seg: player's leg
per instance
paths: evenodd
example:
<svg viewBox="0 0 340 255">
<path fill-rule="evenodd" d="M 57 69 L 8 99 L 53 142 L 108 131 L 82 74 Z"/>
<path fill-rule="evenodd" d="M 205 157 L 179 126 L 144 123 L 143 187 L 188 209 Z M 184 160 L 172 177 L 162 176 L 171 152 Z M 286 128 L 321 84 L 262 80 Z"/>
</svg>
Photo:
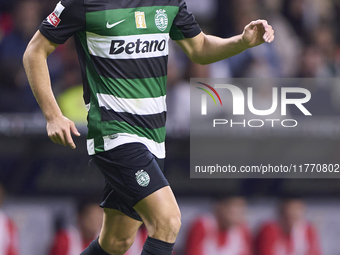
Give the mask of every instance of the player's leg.
<svg viewBox="0 0 340 255">
<path fill-rule="evenodd" d="M 104 213 L 103 224 L 99 239 L 94 240 L 91 244 L 81 255 L 124 255 L 133 243 L 135 237 L 138 230 L 142 223 L 141 221 L 136 220 L 117 210 L 113 209 L 104 208 Z"/>
<path fill-rule="evenodd" d="M 99 243 L 102 248 L 109 253 L 113 255 L 117 255 L 124 254 L 130 248 L 133 243 L 138 230 L 142 223 L 141 221 L 138 221 L 132 218 L 117 210 L 106 208 L 104 210 L 104 217 L 103 224 L 99 239 Z"/>
<path fill-rule="evenodd" d="M 148 222 L 146 226 L 150 235 L 145 244 L 144 249 L 149 253 L 142 252 L 146 255 L 150 254 L 155 255 L 167 255 L 172 253 L 174 242 L 180 226 L 180 214 L 177 203 L 174 197 L 167 181 L 162 172 L 164 160 L 155 158 L 144 144 L 138 143 L 128 143 L 117 147 L 111 150 L 94 155 L 93 158 L 96 164 L 102 172 L 107 182 L 104 199 L 101 205 L 105 208 L 117 209 L 137 221 L 145 220 Z M 119 222 L 119 225 L 124 228 L 125 223 Z M 117 250 L 111 245 L 108 249 Z M 135 211 L 135 206 L 139 211 Z M 116 236 L 111 237 L 115 240 Z M 112 240 L 111 244 L 116 242 Z M 142 214 L 144 218 L 141 218 Z"/>
<path fill-rule="evenodd" d="M 144 246 L 142 255 L 171 255 L 172 253 L 174 244 L 181 225 L 181 218 L 180 211 L 170 186 L 166 186 L 148 196 L 136 204 L 134 208 L 142 218 L 148 231 L 149 236 Z"/>
</svg>

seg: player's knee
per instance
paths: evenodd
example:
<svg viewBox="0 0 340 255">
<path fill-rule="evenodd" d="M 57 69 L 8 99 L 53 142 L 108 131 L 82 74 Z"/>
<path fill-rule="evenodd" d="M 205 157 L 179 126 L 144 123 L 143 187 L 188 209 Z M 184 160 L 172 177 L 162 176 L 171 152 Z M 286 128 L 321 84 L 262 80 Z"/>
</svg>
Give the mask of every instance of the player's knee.
<svg viewBox="0 0 340 255">
<path fill-rule="evenodd" d="M 150 236 L 159 239 L 166 241 L 172 242 L 177 236 L 181 226 L 181 219 L 180 214 L 172 214 L 174 215 L 169 215 L 165 217 L 163 217 L 154 222 L 152 232 L 151 230 Z"/>
<path fill-rule="evenodd" d="M 116 255 L 121 254 L 125 254 L 131 246 L 133 244 L 134 238 L 121 239 L 111 238 L 110 239 L 106 239 L 106 241 L 102 246 L 103 249 L 110 254 Z"/>
<path fill-rule="evenodd" d="M 177 215 L 170 217 L 168 224 L 169 231 L 175 236 L 177 236 L 179 232 L 181 225 L 181 219 L 180 215 Z"/>
</svg>

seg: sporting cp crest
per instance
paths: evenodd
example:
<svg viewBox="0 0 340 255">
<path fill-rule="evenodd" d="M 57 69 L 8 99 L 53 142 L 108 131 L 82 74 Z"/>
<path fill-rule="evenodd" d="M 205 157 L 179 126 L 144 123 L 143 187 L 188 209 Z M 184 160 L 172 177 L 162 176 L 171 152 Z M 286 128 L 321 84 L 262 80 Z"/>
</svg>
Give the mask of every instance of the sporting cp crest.
<svg viewBox="0 0 340 255">
<path fill-rule="evenodd" d="M 141 186 L 144 187 L 148 186 L 150 182 L 150 178 L 149 174 L 145 171 L 144 170 L 140 170 L 135 174 L 137 183 Z"/>
<path fill-rule="evenodd" d="M 163 32 L 164 31 L 165 31 L 168 25 L 168 17 L 165 10 L 161 9 L 156 11 L 155 19 L 155 23 L 158 29 Z"/>
</svg>

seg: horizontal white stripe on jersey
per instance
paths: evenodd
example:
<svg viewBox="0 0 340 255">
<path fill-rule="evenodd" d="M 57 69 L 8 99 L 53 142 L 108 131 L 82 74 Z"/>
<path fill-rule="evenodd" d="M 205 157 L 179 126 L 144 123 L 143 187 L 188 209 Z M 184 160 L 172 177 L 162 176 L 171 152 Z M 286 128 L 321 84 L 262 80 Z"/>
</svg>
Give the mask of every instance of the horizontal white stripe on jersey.
<svg viewBox="0 0 340 255">
<path fill-rule="evenodd" d="M 158 143 L 154 141 L 144 137 L 140 137 L 136 135 L 132 134 L 124 133 L 119 133 L 118 136 L 119 137 L 111 138 L 108 136 L 103 137 L 104 143 L 104 150 L 107 151 L 112 149 L 120 145 L 122 145 L 128 143 L 133 143 L 138 142 L 144 144 L 152 154 L 154 154 L 157 158 L 161 159 L 165 158 L 165 143 Z"/>
<path fill-rule="evenodd" d="M 87 33 L 87 42 L 89 51 L 91 55 L 111 59 L 136 59 L 158 57 L 167 56 L 169 51 L 168 41 L 169 41 L 169 33 L 148 34 L 140 35 L 118 36 L 101 36 L 97 34 L 89 32 L 85 32 Z M 158 49 L 153 46 L 152 49 L 147 52 L 142 52 L 143 47 L 147 45 L 147 41 L 151 45 L 151 41 L 158 41 L 158 45 L 164 40 L 166 41 Z M 137 40 L 140 40 L 140 51 L 138 54 L 136 48 L 132 45 L 136 45 Z M 124 47 L 124 50 L 120 49 Z M 127 47 L 128 43 L 130 45 Z M 122 52 L 118 54 L 121 50 Z M 127 52 L 129 50 L 130 54 Z M 115 52 L 116 54 L 112 53 Z"/>
<path fill-rule="evenodd" d="M 133 114 L 142 115 L 158 114 L 163 112 L 167 110 L 166 103 L 166 96 L 163 96 L 155 98 L 150 98 L 130 99 L 120 98 L 110 95 L 103 94 L 97 93 L 98 102 L 100 107 L 104 107 L 108 110 L 113 110 L 116 112 L 125 112 Z"/>
</svg>

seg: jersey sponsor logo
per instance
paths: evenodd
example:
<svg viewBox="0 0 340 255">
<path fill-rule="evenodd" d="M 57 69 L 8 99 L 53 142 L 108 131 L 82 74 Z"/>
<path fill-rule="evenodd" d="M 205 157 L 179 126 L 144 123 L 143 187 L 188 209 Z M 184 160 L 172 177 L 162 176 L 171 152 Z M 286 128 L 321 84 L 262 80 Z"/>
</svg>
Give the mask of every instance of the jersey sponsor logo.
<svg viewBox="0 0 340 255">
<path fill-rule="evenodd" d="M 147 27 L 145 17 L 145 13 L 143 12 L 138 11 L 136 12 L 135 13 L 135 20 L 137 29 L 146 29 Z"/>
<path fill-rule="evenodd" d="M 169 47 L 168 42 L 169 38 L 169 34 L 165 33 L 149 34 L 134 35 L 122 36 L 103 36 L 93 33 L 87 32 L 87 43 L 90 54 L 94 56 L 111 59 L 132 59 L 151 58 L 167 56 Z"/>
<path fill-rule="evenodd" d="M 150 178 L 149 174 L 145 171 L 143 170 L 139 170 L 135 175 L 136 180 L 138 184 L 139 185 L 143 187 L 147 187 L 148 186 L 150 182 Z"/>
<path fill-rule="evenodd" d="M 140 39 L 138 39 L 134 42 L 127 42 L 124 40 L 112 40 L 111 44 L 110 53 L 111 54 L 116 55 L 121 54 L 124 52 L 129 55 L 136 53 L 138 54 L 143 53 L 158 52 L 156 51 L 161 52 L 165 51 L 167 43 L 165 39 L 164 39 L 160 41 L 159 40 L 143 41 Z"/>
<path fill-rule="evenodd" d="M 155 20 L 156 27 L 161 31 L 165 31 L 168 25 L 168 17 L 165 10 L 161 9 L 156 11 Z"/>
<path fill-rule="evenodd" d="M 61 21 L 60 16 L 63 11 L 64 11 L 65 7 L 59 2 L 56 6 L 56 7 L 52 13 L 47 17 L 47 21 L 52 25 L 55 27 L 57 27 Z"/>
<path fill-rule="evenodd" d="M 125 19 L 120 21 L 119 21 L 113 24 L 109 24 L 109 22 L 107 22 L 106 26 L 109 30 L 110 29 L 116 26 L 125 21 Z"/>
</svg>

